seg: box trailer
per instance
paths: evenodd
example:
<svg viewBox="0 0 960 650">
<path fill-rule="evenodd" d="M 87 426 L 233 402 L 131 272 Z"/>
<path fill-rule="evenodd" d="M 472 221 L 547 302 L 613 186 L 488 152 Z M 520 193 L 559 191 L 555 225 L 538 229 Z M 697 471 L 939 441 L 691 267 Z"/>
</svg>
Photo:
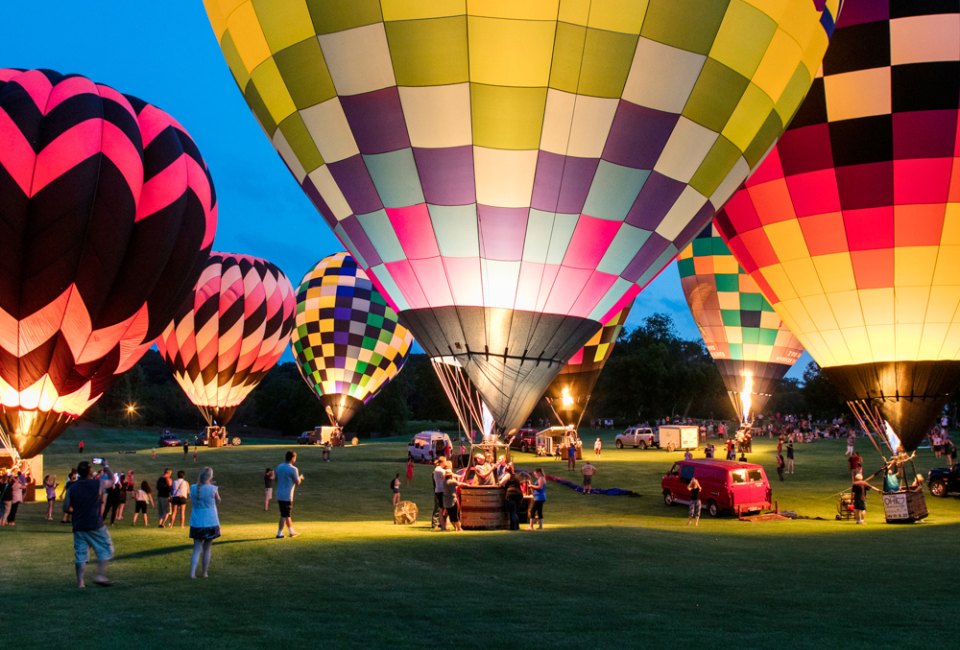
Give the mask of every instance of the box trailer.
<svg viewBox="0 0 960 650">
<path fill-rule="evenodd" d="M 662 449 L 669 451 L 682 450 L 694 450 L 698 448 L 699 444 L 699 430 L 698 426 L 692 425 L 664 425 L 659 427 L 658 432 L 658 446 Z"/>
</svg>

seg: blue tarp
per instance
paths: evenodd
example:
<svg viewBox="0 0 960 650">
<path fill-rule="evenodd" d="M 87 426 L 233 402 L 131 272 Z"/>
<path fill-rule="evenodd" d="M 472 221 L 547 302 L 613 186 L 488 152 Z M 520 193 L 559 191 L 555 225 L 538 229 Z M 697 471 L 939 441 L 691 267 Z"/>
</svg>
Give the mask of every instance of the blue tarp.
<svg viewBox="0 0 960 650">
<path fill-rule="evenodd" d="M 589 494 L 593 494 L 611 496 L 634 496 L 637 494 L 631 490 L 619 488 L 608 488 L 604 489 L 598 488 L 593 488 Z M 549 475 L 545 475 L 546 479 L 584 494 L 584 488 L 580 485 L 572 481 L 555 476 Z"/>
</svg>

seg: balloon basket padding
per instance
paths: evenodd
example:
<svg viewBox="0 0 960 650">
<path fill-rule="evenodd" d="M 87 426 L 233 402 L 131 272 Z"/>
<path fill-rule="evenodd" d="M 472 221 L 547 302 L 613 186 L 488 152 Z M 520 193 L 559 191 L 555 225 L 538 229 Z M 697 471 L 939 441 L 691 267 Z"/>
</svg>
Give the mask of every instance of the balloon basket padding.
<svg viewBox="0 0 960 650">
<path fill-rule="evenodd" d="M 888 524 L 914 523 L 927 517 L 928 513 L 923 492 L 919 490 L 907 490 L 898 492 L 886 493 L 882 495 L 886 520 Z"/>
</svg>

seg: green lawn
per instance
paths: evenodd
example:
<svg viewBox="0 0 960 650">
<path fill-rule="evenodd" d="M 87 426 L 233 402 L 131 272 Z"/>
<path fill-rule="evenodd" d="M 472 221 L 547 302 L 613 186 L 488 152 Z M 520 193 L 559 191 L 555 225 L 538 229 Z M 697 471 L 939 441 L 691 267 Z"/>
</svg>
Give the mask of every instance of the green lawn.
<svg viewBox="0 0 960 650">
<path fill-rule="evenodd" d="M 276 540 L 276 511 L 263 513 L 261 474 L 281 461 L 287 446 L 263 444 L 201 451 L 198 466 L 177 448 L 150 454 L 156 434 L 72 429 L 45 454 L 45 470 L 63 477 L 77 459 L 76 440 L 86 440 L 85 457 L 105 455 L 116 470 L 132 469 L 153 483 L 163 467 L 184 468 L 193 479 L 202 464 L 213 466 L 222 494 L 223 537 L 214 545 L 210 579 L 192 581 L 187 577 L 190 545 L 185 529 L 130 528 L 131 500 L 126 520 L 110 529 L 118 552 L 110 571 L 115 587 L 75 589 L 70 528 L 43 520 L 43 504 L 24 504 L 17 528 L 0 528 L 0 637 L 8 647 L 89 647 L 132 643 L 141 648 L 180 647 L 442 647 L 702 647 L 706 645 L 750 647 L 952 647 L 955 643 L 955 564 L 960 548 L 960 498 L 928 499 L 930 518 L 919 525 L 885 526 L 877 494 L 870 496 L 867 527 L 834 520 L 837 493 L 849 485 L 842 440 L 797 447 L 797 474 L 776 483 L 771 442 L 761 439 L 750 459 L 768 467 L 780 506 L 812 519 L 747 523 L 727 518 L 703 520 L 699 529 L 687 527 L 685 509 L 665 507 L 659 495 L 659 477 L 681 454 L 655 450 L 614 450 L 612 432 L 603 434 L 605 446 L 594 485 L 635 489 L 639 497 L 584 496 L 556 485 L 549 486 L 544 531 L 432 533 L 428 526 L 433 493 L 427 465 L 417 466 L 414 483 L 402 492 L 421 506 L 421 521 L 410 527 L 393 526 L 388 481 L 404 470 L 405 440 L 382 441 L 334 451 L 332 463 L 320 462 L 320 449 L 300 447 L 299 467 L 307 478 L 297 494 L 295 516 L 300 538 Z M 564 463 L 543 461 L 547 474 L 568 475 Z M 938 463 L 926 449 L 920 456 L 922 471 Z M 534 456 L 516 453 L 519 466 L 536 467 Z M 861 450 L 870 466 L 879 459 L 865 444 Z"/>
</svg>

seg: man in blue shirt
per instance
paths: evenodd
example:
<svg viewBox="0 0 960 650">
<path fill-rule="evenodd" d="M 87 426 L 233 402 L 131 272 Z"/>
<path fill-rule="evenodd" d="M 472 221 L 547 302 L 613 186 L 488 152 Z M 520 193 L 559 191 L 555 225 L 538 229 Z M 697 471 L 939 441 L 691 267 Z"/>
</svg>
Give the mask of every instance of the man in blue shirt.
<svg viewBox="0 0 960 650">
<path fill-rule="evenodd" d="M 301 483 L 304 478 L 294 464 L 296 460 L 296 452 L 288 451 L 285 457 L 285 462 L 277 466 L 275 471 L 276 487 L 276 497 L 280 512 L 277 538 L 283 538 L 283 527 L 287 527 L 290 538 L 297 536 L 292 523 L 292 504 L 295 487 Z"/>
<path fill-rule="evenodd" d="M 97 571 L 93 582 L 100 586 L 109 586 L 112 582 L 104 575 L 108 561 L 113 558 L 114 550 L 111 538 L 103 522 L 101 506 L 103 491 L 103 485 L 101 481 L 91 477 L 91 466 L 86 460 L 77 465 L 78 479 L 67 492 L 64 501 L 64 511 L 72 510 L 72 524 L 74 539 L 76 578 L 79 589 L 85 587 L 85 570 L 89 555 L 89 549 L 92 547 L 97 557 Z M 110 473 L 109 467 L 104 466 L 105 473 Z"/>
</svg>

